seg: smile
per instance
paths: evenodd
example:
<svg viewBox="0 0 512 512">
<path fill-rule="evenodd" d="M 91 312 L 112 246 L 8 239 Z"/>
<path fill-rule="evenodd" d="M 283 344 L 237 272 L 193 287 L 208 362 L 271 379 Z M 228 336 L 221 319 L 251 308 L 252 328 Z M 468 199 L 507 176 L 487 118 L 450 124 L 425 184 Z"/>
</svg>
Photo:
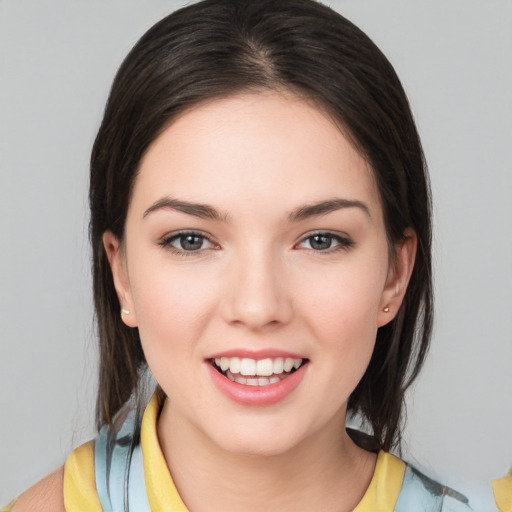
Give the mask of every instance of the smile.
<svg viewBox="0 0 512 512">
<path fill-rule="evenodd" d="M 298 358 L 285 358 L 281 357 L 273 358 L 257 359 L 233 357 L 213 358 L 211 362 L 215 369 L 216 369 L 231 381 L 240 384 L 250 386 L 266 386 L 278 383 L 300 368 L 305 360 Z"/>
</svg>

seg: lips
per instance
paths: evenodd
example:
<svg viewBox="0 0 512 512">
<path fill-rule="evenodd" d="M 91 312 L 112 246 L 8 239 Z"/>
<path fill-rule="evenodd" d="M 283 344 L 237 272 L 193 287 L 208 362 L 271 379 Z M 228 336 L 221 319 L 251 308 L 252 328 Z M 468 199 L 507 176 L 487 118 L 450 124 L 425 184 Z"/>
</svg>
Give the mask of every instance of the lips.
<svg viewBox="0 0 512 512">
<path fill-rule="evenodd" d="M 236 402 L 245 405 L 270 405 L 283 399 L 296 388 L 304 376 L 309 360 L 290 354 L 274 357 L 262 357 L 241 357 L 237 355 L 225 354 L 209 358 L 210 374 L 214 382 L 223 393 Z"/>
</svg>

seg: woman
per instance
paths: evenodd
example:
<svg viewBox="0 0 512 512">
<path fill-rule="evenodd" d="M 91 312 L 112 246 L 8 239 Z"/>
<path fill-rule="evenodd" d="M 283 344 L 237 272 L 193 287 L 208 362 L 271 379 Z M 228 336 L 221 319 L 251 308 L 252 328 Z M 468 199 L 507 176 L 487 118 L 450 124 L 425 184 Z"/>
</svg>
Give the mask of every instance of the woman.
<svg viewBox="0 0 512 512">
<path fill-rule="evenodd" d="M 154 26 L 128 55 L 116 78 L 92 155 L 90 195 L 95 300 L 101 348 L 98 424 L 101 429 L 98 439 L 77 449 L 62 468 L 20 499 L 13 510 L 29 510 L 34 502 L 51 510 L 184 510 L 410 510 L 421 501 L 427 510 L 469 510 L 464 496 L 431 480 L 387 452 L 399 446 L 404 392 L 419 372 L 428 347 L 432 322 L 429 190 L 421 146 L 403 90 L 390 64 L 362 32 L 329 9 L 311 1 L 275 2 L 206 1 L 180 10 Z M 147 366 L 159 385 L 145 413 L 140 387 Z M 371 429 L 372 437 L 345 429 L 346 414 L 359 414 Z"/>
</svg>

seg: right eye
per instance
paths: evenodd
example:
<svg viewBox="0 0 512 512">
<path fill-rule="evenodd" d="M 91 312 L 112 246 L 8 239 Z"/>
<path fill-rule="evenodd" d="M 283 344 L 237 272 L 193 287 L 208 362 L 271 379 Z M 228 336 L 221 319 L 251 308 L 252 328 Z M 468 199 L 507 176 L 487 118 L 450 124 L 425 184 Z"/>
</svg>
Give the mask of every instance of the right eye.
<svg viewBox="0 0 512 512">
<path fill-rule="evenodd" d="M 216 246 L 210 241 L 208 237 L 201 233 L 195 232 L 179 232 L 163 238 L 159 243 L 161 246 L 170 250 L 174 253 L 182 255 L 191 255 L 199 253 L 204 250 L 212 248 Z"/>
</svg>

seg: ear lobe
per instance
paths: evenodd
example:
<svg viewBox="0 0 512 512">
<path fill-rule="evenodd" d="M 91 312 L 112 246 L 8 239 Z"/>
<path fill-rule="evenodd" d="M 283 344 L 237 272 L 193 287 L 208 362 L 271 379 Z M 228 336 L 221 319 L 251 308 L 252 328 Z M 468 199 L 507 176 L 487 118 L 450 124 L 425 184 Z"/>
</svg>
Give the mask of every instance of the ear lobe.
<svg viewBox="0 0 512 512">
<path fill-rule="evenodd" d="M 128 277 L 125 260 L 120 242 L 112 232 L 106 231 L 103 235 L 103 244 L 110 266 L 116 291 L 120 305 L 120 314 L 123 321 L 128 327 L 137 327 L 137 322 L 133 301 L 131 293 L 131 289 Z"/>
<path fill-rule="evenodd" d="M 382 295 L 380 307 L 377 318 L 377 326 L 380 327 L 390 322 L 396 315 L 405 295 L 414 266 L 417 248 L 417 237 L 415 231 L 411 228 L 407 228 L 404 232 L 403 238 L 395 246 L 395 259 L 390 265 L 386 284 Z"/>
</svg>

